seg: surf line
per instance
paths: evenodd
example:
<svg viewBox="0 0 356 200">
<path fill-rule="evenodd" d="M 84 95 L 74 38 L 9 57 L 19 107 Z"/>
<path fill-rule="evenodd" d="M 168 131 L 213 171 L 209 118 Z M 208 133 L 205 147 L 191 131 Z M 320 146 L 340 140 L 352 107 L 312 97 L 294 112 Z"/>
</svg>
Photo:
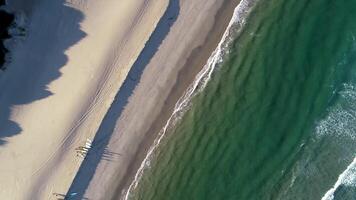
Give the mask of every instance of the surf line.
<svg viewBox="0 0 356 200">
<path fill-rule="evenodd" d="M 185 112 L 189 107 L 190 101 L 195 95 L 203 90 L 210 79 L 213 72 L 215 68 L 218 64 L 222 63 L 224 54 L 232 40 L 230 36 L 232 29 L 233 25 L 240 25 L 239 29 L 237 30 L 237 34 L 244 27 L 245 21 L 254 6 L 258 0 L 241 0 L 235 9 L 232 17 L 216 49 L 212 53 L 203 69 L 196 75 L 195 79 L 191 85 L 187 89 L 182 97 L 180 97 L 175 106 L 172 114 L 164 126 L 159 133 L 153 144 L 148 151 L 146 156 L 142 162 L 139 168 L 134 177 L 134 179 L 126 191 L 124 191 L 121 199 L 128 200 L 130 196 L 131 191 L 136 188 L 142 176 L 145 169 L 150 166 L 150 161 L 153 154 L 159 145 L 161 141 L 164 137 L 169 127 L 173 125 L 182 117 Z"/>
<path fill-rule="evenodd" d="M 338 179 L 332 188 L 327 191 L 324 195 L 321 200 L 333 200 L 334 198 L 334 193 L 340 185 L 344 185 L 348 186 L 354 184 L 356 184 L 356 157 L 355 157 L 352 163 L 348 166 L 346 170 L 341 173 L 338 178 Z"/>
</svg>

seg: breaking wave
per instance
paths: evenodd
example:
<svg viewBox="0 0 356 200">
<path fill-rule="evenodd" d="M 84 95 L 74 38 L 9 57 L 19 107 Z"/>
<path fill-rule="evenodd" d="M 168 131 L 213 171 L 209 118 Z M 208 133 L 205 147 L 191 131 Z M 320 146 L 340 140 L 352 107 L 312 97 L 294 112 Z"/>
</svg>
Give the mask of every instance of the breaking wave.
<svg viewBox="0 0 356 200">
<path fill-rule="evenodd" d="M 356 89 L 355 85 L 349 84 L 344 84 L 343 89 L 340 93 L 341 100 L 340 104 L 336 105 L 334 109 L 330 113 L 325 120 L 323 120 L 317 128 L 317 137 L 329 136 L 336 137 L 336 143 L 338 139 L 345 139 L 354 143 L 356 142 Z M 323 196 L 321 200 L 333 200 L 335 191 L 341 186 L 347 186 L 356 187 L 356 152 L 351 152 L 354 157 L 353 161 L 349 165 L 339 176 L 336 182 Z M 352 151 L 352 149 L 349 150 Z"/>
<path fill-rule="evenodd" d="M 352 163 L 348 166 L 346 170 L 339 175 L 338 179 L 332 188 L 328 190 L 322 198 L 321 200 L 333 200 L 334 198 L 334 193 L 338 187 L 342 185 L 346 186 L 350 186 L 355 187 L 356 185 L 356 157 L 355 157 Z"/>
<path fill-rule="evenodd" d="M 246 19 L 254 6 L 258 0 L 242 0 L 236 8 L 235 8 L 233 16 L 229 23 L 228 27 L 224 33 L 222 38 L 217 47 L 213 52 L 209 58 L 206 64 L 201 71 L 197 74 L 193 83 L 187 89 L 184 94 L 178 101 L 175 105 L 174 109 L 172 114 L 164 126 L 159 133 L 153 144 L 148 151 L 147 154 L 135 175 L 134 179 L 126 191 L 124 191 L 123 198 L 124 200 L 128 200 L 132 191 L 132 190 L 136 188 L 143 174 L 145 169 L 150 166 L 150 161 L 155 151 L 164 137 L 168 129 L 176 124 L 183 115 L 190 105 L 191 100 L 195 95 L 203 90 L 210 79 L 216 67 L 223 62 L 223 58 L 229 53 L 228 49 L 231 42 L 241 30 L 244 26 L 246 22 Z"/>
</svg>

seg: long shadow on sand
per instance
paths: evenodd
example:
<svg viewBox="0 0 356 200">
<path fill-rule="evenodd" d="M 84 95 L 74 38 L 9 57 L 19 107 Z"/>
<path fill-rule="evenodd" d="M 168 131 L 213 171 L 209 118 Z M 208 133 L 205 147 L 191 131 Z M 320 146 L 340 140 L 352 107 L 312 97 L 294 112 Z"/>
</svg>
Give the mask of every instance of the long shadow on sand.
<svg viewBox="0 0 356 200">
<path fill-rule="evenodd" d="M 49 97 L 53 93 L 47 88 L 50 83 L 61 76 L 60 68 L 68 62 L 68 58 L 64 52 L 87 35 L 80 29 L 80 22 L 84 19 L 84 15 L 80 11 L 73 8 L 66 4 L 64 0 L 40 1 L 40 4 L 47 4 L 39 9 L 31 16 L 27 37 L 19 47 L 12 55 L 12 60 L 7 69 L 0 76 L 0 145 L 6 144 L 6 139 L 22 132 L 20 125 L 10 119 L 13 114 L 11 109 L 15 106 L 24 105 Z M 37 111 L 40 112 L 48 112 L 46 111 Z"/>
<path fill-rule="evenodd" d="M 116 123 L 129 99 L 130 96 L 137 85 L 145 68 L 156 52 L 164 39 L 169 32 L 172 25 L 176 20 L 180 11 L 179 0 L 170 0 L 168 7 L 148 41 L 130 71 L 126 79 L 104 119 L 93 141 L 93 144 L 82 164 L 67 194 L 76 193 L 79 195 L 70 199 L 83 199 L 85 191 L 93 177 L 96 169 L 100 161 L 104 160 L 108 161 L 108 154 L 106 148 L 113 133 Z M 114 159 L 120 163 L 120 155 L 111 151 L 109 154 L 109 161 Z"/>
</svg>

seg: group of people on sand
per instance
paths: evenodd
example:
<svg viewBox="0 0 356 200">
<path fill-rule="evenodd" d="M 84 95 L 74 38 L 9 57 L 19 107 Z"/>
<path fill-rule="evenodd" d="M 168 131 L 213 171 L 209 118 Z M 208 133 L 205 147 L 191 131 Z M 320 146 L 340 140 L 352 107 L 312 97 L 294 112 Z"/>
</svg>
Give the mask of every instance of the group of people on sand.
<svg viewBox="0 0 356 200">
<path fill-rule="evenodd" d="M 89 139 L 87 139 L 85 146 L 80 146 L 75 149 L 77 154 L 76 153 L 77 158 L 78 156 L 84 158 L 87 154 L 92 145 L 92 141 Z"/>
<path fill-rule="evenodd" d="M 89 148 L 81 146 L 75 149 L 77 154 L 76 153 L 77 158 L 78 156 L 84 158 L 88 152 L 89 150 Z"/>
</svg>

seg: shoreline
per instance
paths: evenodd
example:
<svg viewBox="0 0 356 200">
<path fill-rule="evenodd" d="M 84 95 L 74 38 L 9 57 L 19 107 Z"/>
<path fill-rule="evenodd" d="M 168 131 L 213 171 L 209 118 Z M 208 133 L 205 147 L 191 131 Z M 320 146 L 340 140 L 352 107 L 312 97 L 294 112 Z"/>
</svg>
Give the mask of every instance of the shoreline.
<svg viewBox="0 0 356 200">
<path fill-rule="evenodd" d="M 160 112 L 162 115 L 155 119 L 152 125 L 147 132 L 145 140 L 135 156 L 129 168 L 131 169 L 123 181 L 118 186 L 115 190 L 116 193 L 112 200 L 122 199 L 127 200 L 126 198 L 122 198 L 123 190 L 128 187 L 133 180 L 149 149 L 152 145 L 158 134 L 165 125 L 172 114 L 177 101 L 183 96 L 186 90 L 194 80 L 196 76 L 203 68 L 211 54 L 217 46 L 232 16 L 234 9 L 241 0 L 234 5 L 233 0 L 225 0 L 222 6 L 218 10 L 216 15 L 217 20 L 215 21 L 213 26 L 216 30 L 210 30 L 204 44 L 194 49 L 190 56 L 185 61 L 185 63 L 178 73 L 178 77 L 175 84 L 171 90 L 168 96 L 165 100 L 165 103 Z M 198 66 L 193 68 L 189 66 Z"/>
<path fill-rule="evenodd" d="M 150 147 L 173 111 L 175 105 L 204 66 L 221 39 L 239 1 L 231 0 L 186 0 L 154 1 L 148 0 L 128 1 L 62 0 L 50 1 L 30 0 L 13 0 L 10 5 L 12 10 L 26 13 L 28 17 L 28 36 L 12 50 L 13 60 L 0 80 L 0 124 L 1 133 L 0 137 L 1 159 L 6 161 L 0 168 L 1 175 L 7 183 L 7 187 L 1 189 L 0 197 L 7 199 L 54 199 L 53 195 L 80 191 L 79 195 L 96 199 L 117 199 L 132 181 L 136 172 Z M 93 146 L 83 159 L 75 155 L 76 150 L 88 140 L 93 140 Z"/>
<path fill-rule="evenodd" d="M 123 190 L 129 186 L 134 180 L 134 178 L 146 156 L 150 148 L 153 144 L 159 133 L 165 125 L 171 116 L 176 105 L 179 99 L 183 96 L 198 74 L 204 67 L 212 53 L 218 45 L 221 40 L 226 29 L 233 15 L 235 9 L 242 0 L 235 2 L 232 0 L 225 0 L 222 6 L 218 10 L 215 16 L 216 16 L 213 26 L 213 30 L 209 30 L 208 36 L 201 46 L 195 48 L 185 62 L 183 66 L 178 73 L 177 83 L 173 87 L 165 101 L 166 102 L 161 109 L 162 116 L 156 118 L 149 130 L 146 132 L 147 137 L 145 142 L 141 148 L 137 153 L 136 157 L 130 166 L 131 170 L 123 182 L 118 185 L 115 197 L 111 200 L 120 199 L 116 197 L 122 196 Z M 127 200 L 127 196 L 121 199 Z M 198 66 L 193 68 L 189 66 Z"/>
<path fill-rule="evenodd" d="M 92 142 L 99 144 L 103 140 L 110 138 L 107 145 L 100 144 L 105 147 L 105 151 L 121 155 L 115 161 L 100 160 L 95 167 L 95 171 L 89 181 L 88 186 L 83 186 L 83 179 L 88 179 L 85 172 L 91 166 L 82 166 L 67 194 L 78 192 L 85 198 L 104 199 L 119 199 L 132 181 L 149 148 L 173 111 L 175 104 L 195 78 L 198 73 L 203 68 L 211 54 L 218 45 L 233 15 L 235 9 L 240 1 L 228 0 L 223 1 L 215 0 L 205 1 L 197 0 L 193 2 L 179 1 L 179 12 L 177 20 L 173 24 L 167 36 L 162 42 L 145 68 L 139 83 L 133 91 L 122 111 L 119 111 L 117 122 L 109 117 L 114 110 L 121 107 L 115 104 L 120 104 L 120 93 L 126 93 L 121 89 L 105 118 L 102 123 L 98 134 L 103 135 Z M 86 159 L 88 163 L 93 163 L 94 157 Z M 110 131 L 112 126 L 113 134 L 99 132 Z M 101 152 L 100 148 L 92 151 Z M 129 81 L 131 73 L 125 81 Z"/>
<path fill-rule="evenodd" d="M 135 190 L 146 169 L 148 163 L 153 159 L 155 152 L 159 148 L 161 140 L 175 128 L 177 122 L 179 122 L 187 110 L 189 110 L 192 99 L 200 92 L 204 89 L 216 67 L 221 64 L 225 55 L 224 52 L 231 42 L 231 37 L 236 37 L 242 30 L 245 22 L 244 21 L 249 15 L 251 11 L 256 4 L 256 1 L 240 0 L 237 5 L 233 5 L 233 15 L 231 16 L 228 24 L 224 30 L 222 36 L 214 35 L 219 38 L 218 45 L 212 46 L 213 50 L 206 60 L 206 54 L 199 54 L 199 50 L 205 45 L 208 46 L 217 40 L 212 40 L 211 43 L 204 42 L 204 45 L 198 47 L 194 50 L 186 61 L 186 63 L 179 73 L 179 75 L 184 75 L 189 68 L 188 66 L 192 65 L 201 66 L 202 62 L 204 66 L 200 68 L 198 72 L 194 73 L 193 81 L 184 81 L 188 83 L 188 87 L 180 87 L 177 83 L 174 87 L 167 99 L 173 98 L 172 103 L 170 104 L 164 104 L 167 108 L 166 112 L 169 112 L 169 105 L 172 112 L 166 120 L 162 119 L 165 123 L 157 133 L 150 145 L 143 150 L 147 150 L 140 155 L 145 155 L 144 159 L 142 159 L 141 164 L 137 169 L 135 174 L 131 178 L 131 183 L 125 193 L 124 197 L 120 199 L 129 200 L 131 190 Z M 221 16 L 220 11 L 224 11 L 225 7 L 231 8 L 229 4 L 227 3 L 220 7 L 217 13 L 218 19 L 227 19 Z M 182 91 L 176 90 L 176 88 L 184 89 L 180 96 L 175 95 Z M 219 25 L 224 26 L 224 23 L 219 24 L 219 21 L 215 21 L 214 26 Z M 211 48 L 206 48 L 209 50 L 204 53 L 208 53 Z M 197 61 L 201 63 L 195 63 L 194 61 Z M 157 118 L 158 121 L 161 118 Z"/>
<path fill-rule="evenodd" d="M 203 44 L 195 48 L 186 60 L 183 66 L 178 73 L 178 77 L 175 84 L 171 90 L 168 96 L 165 100 L 165 104 L 161 109 L 161 115 L 157 117 L 147 132 L 145 140 L 135 156 L 132 163 L 130 165 L 130 170 L 124 179 L 115 190 L 116 192 L 112 200 L 127 200 L 126 196 L 123 199 L 123 193 L 134 180 L 134 178 L 149 150 L 159 133 L 165 125 L 172 114 L 177 102 L 184 94 L 187 89 L 194 80 L 197 74 L 202 70 L 208 59 L 219 43 L 233 15 L 235 7 L 237 7 L 241 0 L 234 2 L 234 0 L 224 0 L 223 5 L 218 9 L 213 26 L 213 30 L 209 30 L 208 35 Z M 197 66 L 192 68 L 189 66 Z"/>
</svg>

